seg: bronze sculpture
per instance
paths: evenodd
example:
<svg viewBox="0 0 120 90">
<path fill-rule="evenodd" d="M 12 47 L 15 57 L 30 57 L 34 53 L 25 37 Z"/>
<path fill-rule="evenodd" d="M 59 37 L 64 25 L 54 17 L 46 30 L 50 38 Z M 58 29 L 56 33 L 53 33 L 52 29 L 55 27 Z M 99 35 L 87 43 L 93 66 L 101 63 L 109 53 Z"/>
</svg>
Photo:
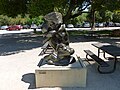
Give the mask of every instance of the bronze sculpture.
<svg viewBox="0 0 120 90">
<path fill-rule="evenodd" d="M 50 53 L 50 54 L 45 56 L 44 59 L 47 63 L 47 64 L 51 64 L 55 65 L 64 66 L 68 65 L 73 62 L 75 62 L 75 60 L 73 56 L 70 56 L 74 53 L 74 49 L 70 48 L 69 45 L 69 36 L 65 28 L 64 24 L 62 24 L 63 22 L 62 18 L 62 14 L 58 12 L 52 12 L 44 16 L 45 21 L 43 25 L 42 26 L 42 31 L 43 35 L 46 39 L 42 42 L 45 44 L 46 43 L 50 44 L 48 45 L 54 49 L 54 52 Z"/>
</svg>

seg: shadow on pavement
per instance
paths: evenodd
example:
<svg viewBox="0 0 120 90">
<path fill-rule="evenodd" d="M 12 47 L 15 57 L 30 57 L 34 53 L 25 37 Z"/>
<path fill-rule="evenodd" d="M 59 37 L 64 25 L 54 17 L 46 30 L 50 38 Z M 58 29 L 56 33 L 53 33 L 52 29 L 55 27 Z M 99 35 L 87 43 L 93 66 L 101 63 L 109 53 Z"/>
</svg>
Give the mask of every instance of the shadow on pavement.
<svg viewBox="0 0 120 90">
<path fill-rule="evenodd" d="M 17 33 L 19 34 L 4 34 L 0 35 L 0 56 L 3 56 L 10 55 L 18 53 L 23 52 L 26 50 L 28 50 L 40 47 L 44 44 L 42 43 L 43 41 L 43 37 L 39 35 L 37 35 L 33 33 L 21 33 L 23 34 Z M 107 37 L 106 39 L 106 37 L 100 38 L 94 38 L 86 37 L 83 35 L 77 35 L 73 36 L 69 36 L 70 40 L 71 43 L 80 42 L 89 42 L 93 41 L 106 42 L 113 44 L 117 44 L 116 43 L 118 40 L 120 43 L 120 37 L 119 39 Z"/>
<path fill-rule="evenodd" d="M 28 88 L 29 89 L 35 89 L 36 88 L 35 85 L 36 87 L 35 82 L 35 74 L 33 73 L 27 73 L 29 74 L 24 74 L 22 77 L 21 81 L 26 82 L 24 83 L 29 83 L 30 84 Z"/>
<path fill-rule="evenodd" d="M 40 47 L 44 44 L 42 43 L 44 39 L 42 36 L 34 34 L 35 33 L 18 33 L 16 34 L 4 34 L 0 35 L 0 56 L 5 56 L 15 54 L 22 52 L 25 52 L 23 51 L 28 50 Z M 70 36 L 70 42 L 85 42 L 89 40 L 87 39 L 82 39 L 85 37 L 81 36 Z"/>
<path fill-rule="evenodd" d="M 1 36 L 0 41 L 0 56 L 4 56 L 14 54 L 21 52 L 24 52 L 24 50 L 29 50 L 35 48 L 41 47 L 42 45 L 43 37 L 39 35 L 36 35 L 32 33 L 25 33 L 21 34 L 6 34 Z"/>
</svg>

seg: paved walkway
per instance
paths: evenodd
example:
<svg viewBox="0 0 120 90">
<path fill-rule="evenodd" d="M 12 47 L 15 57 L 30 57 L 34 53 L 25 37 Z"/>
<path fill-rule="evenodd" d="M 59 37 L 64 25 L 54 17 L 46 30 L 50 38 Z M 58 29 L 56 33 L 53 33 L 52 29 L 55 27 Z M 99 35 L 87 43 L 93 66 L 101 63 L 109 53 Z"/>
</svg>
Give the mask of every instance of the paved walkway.
<svg viewBox="0 0 120 90">
<path fill-rule="evenodd" d="M 120 63 L 117 64 L 117 68 L 115 72 L 111 74 L 99 74 L 97 70 L 95 69 L 95 65 L 90 66 L 86 67 L 88 68 L 87 81 L 87 86 L 84 88 L 72 87 L 74 88 L 62 88 L 58 87 L 48 88 L 35 88 L 35 69 L 39 67 L 37 65 L 42 57 L 43 56 L 38 56 L 41 50 L 42 37 L 34 35 L 31 35 L 25 34 L 20 36 L 18 35 L 12 35 L 2 36 L 2 38 L 0 40 L 0 82 L 0 90 L 119 90 L 120 88 Z M 85 49 L 89 49 L 97 53 L 97 49 L 92 46 L 91 44 L 99 41 L 106 42 L 110 42 L 114 44 L 116 43 L 114 42 L 120 42 L 119 39 L 107 39 L 109 38 L 103 39 L 104 38 L 98 39 L 92 39 L 86 38 L 79 36 L 75 36 L 77 37 L 70 37 L 71 42 L 70 45 L 75 51 L 75 56 L 76 54 L 79 56 L 84 59 L 85 57 L 85 53 L 82 51 Z"/>
</svg>

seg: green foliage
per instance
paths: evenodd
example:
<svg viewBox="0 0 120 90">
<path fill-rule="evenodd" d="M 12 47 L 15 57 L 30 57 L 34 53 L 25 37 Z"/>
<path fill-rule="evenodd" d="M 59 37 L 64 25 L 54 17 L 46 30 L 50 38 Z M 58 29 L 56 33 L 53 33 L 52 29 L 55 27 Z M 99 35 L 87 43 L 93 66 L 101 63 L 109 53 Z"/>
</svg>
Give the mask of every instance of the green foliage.
<svg viewBox="0 0 120 90">
<path fill-rule="evenodd" d="M 82 14 L 77 17 L 70 19 L 67 23 L 67 24 L 70 23 L 75 25 L 76 24 L 81 24 L 85 22 L 83 21 L 87 21 L 87 15 L 89 14 L 86 13 L 84 13 Z"/>
<path fill-rule="evenodd" d="M 120 3 L 120 0 L 92 0 L 90 10 L 89 19 L 91 19 L 91 23 L 92 23 L 91 29 L 94 29 L 95 28 L 95 24 L 93 23 L 97 22 L 94 20 L 99 20 L 101 22 L 107 22 L 112 21 L 113 17 L 112 18 L 113 13 L 110 11 L 112 11 L 116 10 L 120 8 L 120 5 L 117 3 Z M 94 16 L 99 16 L 100 14 L 100 18 L 95 19 L 96 17 Z M 95 15 L 96 13 L 95 14 L 96 10 L 98 12 L 97 15 Z"/>
<path fill-rule="evenodd" d="M 60 7 L 63 7 L 65 3 L 62 3 L 66 1 L 67 0 L 32 0 L 29 2 L 31 3 L 27 5 L 29 14 L 33 17 L 39 16 L 42 15 L 44 16 L 45 15 L 48 13 L 55 11 L 63 12 L 64 11 L 63 8 Z"/>
<path fill-rule="evenodd" d="M 18 15 L 15 17 L 14 18 L 6 16 L 7 15 L 0 15 L 0 26 L 3 25 L 12 25 L 19 24 L 23 25 L 26 24 L 30 24 L 28 25 L 32 24 L 32 22 L 36 23 L 38 25 L 42 23 L 43 23 L 43 16 L 39 16 L 35 18 L 32 18 L 30 19 L 29 15 L 26 14 L 23 18 L 22 15 Z"/>
<path fill-rule="evenodd" d="M 31 23 L 30 21 L 31 24 L 34 23 L 38 25 L 43 23 L 44 21 L 43 20 L 43 16 L 37 16 L 39 17 L 31 18 Z"/>
<path fill-rule="evenodd" d="M 96 22 L 103 22 L 102 17 L 101 15 L 100 17 L 100 14 L 97 10 L 95 13 L 95 18 Z"/>
<path fill-rule="evenodd" d="M 5 15 L 14 17 L 18 15 L 19 14 L 23 14 L 23 15 L 27 12 L 26 1 L 28 0 L 0 0 L 0 14 L 4 14 Z"/>
<path fill-rule="evenodd" d="M 104 3 L 107 10 L 111 11 L 118 10 L 120 7 L 120 0 L 106 0 L 106 3 Z"/>
<path fill-rule="evenodd" d="M 52 2 L 49 2 L 52 0 L 31 0 L 29 6 L 28 4 L 28 9 L 30 14 L 35 17 L 35 16 L 44 15 L 47 13 L 51 12 L 55 9 L 54 8 L 52 4 Z"/>
<path fill-rule="evenodd" d="M 88 13 L 84 13 L 80 15 L 81 16 L 76 17 L 78 21 L 78 23 L 84 23 L 82 22 L 87 21 L 87 19 Z"/>
<path fill-rule="evenodd" d="M 44 21 L 38 16 L 43 16 L 48 13 L 53 11 L 57 11 L 62 13 L 64 21 L 65 23 L 68 20 L 72 21 L 74 24 L 74 21 L 77 21 L 79 23 L 84 22 L 82 21 L 87 19 L 85 18 L 80 18 L 83 17 L 82 14 L 86 8 L 90 8 L 89 12 L 94 11 L 98 11 L 97 16 L 96 14 L 97 19 L 95 20 L 99 20 L 101 23 L 101 20 L 109 21 L 113 19 L 112 18 L 110 15 L 112 13 L 107 13 L 106 15 L 106 10 L 111 11 L 118 10 L 120 7 L 119 2 L 120 4 L 120 0 L 5 0 L 0 0 L 0 14 L 1 14 L 13 17 L 17 17 L 15 22 L 16 23 L 23 23 L 21 24 L 28 23 L 32 23 L 33 20 L 36 24 L 40 23 Z M 31 19 L 28 18 L 27 20 L 22 18 L 26 15 L 24 14 L 29 14 Z M 89 22 L 92 17 L 91 14 L 89 20 Z M 40 20 L 33 19 L 37 17 Z M 20 15 L 22 16 L 20 17 L 17 16 Z M 21 22 L 19 19 L 21 18 Z M 28 3 L 27 1 L 28 1 L 30 2 Z M 92 19 L 91 21 L 93 21 Z M 78 18 L 75 18 L 76 17 Z"/>
<path fill-rule="evenodd" d="M 84 8 L 83 10 L 83 7 L 87 7 L 86 8 L 90 5 L 90 0 L 32 0 L 29 2 L 31 3 L 27 5 L 28 7 L 28 11 L 31 16 L 34 17 L 42 15 L 44 16 L 45 15 L 48 13 L 55 11 L 61 12 L 63 16 L 64 21 L 67 22 L 67 20 L 78 16 L 82 14 L 81 12 L 86 9 Z"/>
<path fill-rule="evenodd" d="M 113 30 L 111 33 L 111 36 L 116 37 L 120 37 L 120 29 L 115 29 L 117 30 Z"/>
<path fill-rule="evenodd" d="M 112 21 L 113 17 L 113 13 L 110 11 L 106 11 L 105 15 L 106 19 L 106 21 L 109 21 L 107 22 Z"/>
<path fill-rule="evenodd" d="M 111 21 L 115 22 L 119 22 L 120 24 L 120 13 L 114 13 L 113 16 L 113 20 Z"/>
<path fill-rule="evenodd" d="M 68 31 L 68 32 L 70 36 L 73 35 L 71 36 L 81 35 L 88 34 L 92 31 L 88 31 L 85 30 L 81 31 Z M 102 30 L 100 31 L 93 31 L 97 34 L 104 35 L 111 35 L 111 33 L 115 30 Z"/>
<path fill-rule="evenodd" d="M 10 22 L 8 22 L 9 25 L 22 24 L 22 25 L 27 23 L 28 21 L 29 20 L 27 15 L 24 17 L 20 16 L 22 15 L 18 15 L 14 18 L 10 17 L 9 16 Z"/>
<path fill-rule="evenodd" d="M 44 16 L 40 16 L 36 17 L 37 21 L 36 19 L 36 24 L 38 25 L 43 23 L 44 22 L 43 17 Z"/>
<path fill-rule="evenodd" d="M 0 25 L 7 25 L 10 20 L 8 16 L 4 15 L 6 16 L 2 15 L 0 15 Z"/>
<path fill-rule="evenodd" d="M 106 10 L 107 11 L 101 10 L 99 11 L 97 11 L 96 16 L 96 20 L 99 22 L 109 22 L 113 20 L 113 12 Z"/>
<path fill-rule="evenodd" d="M 78 31 L 74 30 L 72 31 L 68 31 L 68 33 L 70 36 L 83 35 L 88 33 L 88 31 L 83 31 L 85 30 L 81 31 Z"/>
</svg>

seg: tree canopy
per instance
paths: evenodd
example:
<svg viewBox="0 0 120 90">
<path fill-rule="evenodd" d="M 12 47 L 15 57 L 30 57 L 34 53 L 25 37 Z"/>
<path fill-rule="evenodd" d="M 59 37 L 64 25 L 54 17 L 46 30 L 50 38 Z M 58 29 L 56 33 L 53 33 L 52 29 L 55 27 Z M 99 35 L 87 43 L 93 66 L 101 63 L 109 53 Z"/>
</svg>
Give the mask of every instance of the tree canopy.
<svg viewBox="0 0 120 90">
<path fill-rule="evenodd" d="M 113 11 L 119 9 L 120 9 L 120 4 L 119 6 L 120 0 L 46 0 L 48 1 L 44 0 L 30 0 L 30 4 L 28 5 L 29 13 L 33 16 L 44 15 L 50 12 L 55 11 L 61 12 L 63 14 L 64 22 L 65 22 L 70 19 L 73 18 L 74 18 L 82 14 L 83 13 L 91 13 L 91 15 L 96 11 L 102 11 L 100 10 L 104 11 L 108 10 Z M 85 11 L 86 9 L 90 11 L 87 12 Z"/>
<path fill-rule="evenodd" d="M 120 10 L 120 4 L 119 6 L 120 0 L 0 0 L 0 14 L 2 14 L 10 16 L 17 16 L 19 14 L 23 14 L 23 15 L 27 13 L 28 14 L 29 14 L 33 17 L 41 15 L 43 15 L 43 16 L 48 13 L 53 11 L 57 11 L 62 13 L 64 21 L 65 22 L 70 19 L 73 18 L 74 18 L 82 14 L 83 13 L 91 13 L 92 16 L 95 11 L 99 11 L 102 12 L 108 10 L 112 11 L 116 10 Z M 91 18 L 94 17 L 93 15 Z M 84 11 L 87 10 L 89 11 Z M 101 14 L 102 16 L 102 13 Z"/>
<path fill-rule="evenodd" d="M 26 6 L 27 0 L 0 0 L 0 14 L 11 16 L 13 17 L 18 15 L 19 14 L 23 14 L 27 13 L 27 7 Z"/>
</svg>

